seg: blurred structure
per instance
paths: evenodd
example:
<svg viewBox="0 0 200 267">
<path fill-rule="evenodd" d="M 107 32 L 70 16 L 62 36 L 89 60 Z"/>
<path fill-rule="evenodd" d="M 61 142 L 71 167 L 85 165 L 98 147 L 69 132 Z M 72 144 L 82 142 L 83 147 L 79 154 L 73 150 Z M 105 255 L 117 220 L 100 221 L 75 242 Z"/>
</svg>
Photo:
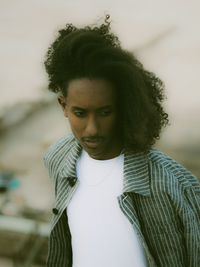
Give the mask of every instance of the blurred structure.
<svg viewBox="0 0 200 267">
<path fill-rule="evenodd" d="M 162 137 L 156 146 L 158 148 L 182 164 L 200 178 L 200 107 L 199 103 L 200 95 L 199 91 L 200 83 L 199 73 L 200 51 L 200 36 L 198 35 L 200 18 L 199 14 L 200 2 L 193 0 L 189 2 L 173 1 L 162 2 L 158 0 L 129 0 L 120 2 L 103 0 L 99 2 L 87 0 L 69 1 L 60 0 L 42 1 L 24 1 L 0 0 L 0 21 L 1 45 L 0 53 L 2 73 L 0 83 L 1 96 L 0 101 L 0 173 L 9 172 L 18 178 L 20 185 L 14 189 L 0 195 L 1 210 L 0 225 L 1 242 L 0 247 L 0 256 L 10 258 L 21 266 L 34 266 L 32 262 L 43 265 L 47 247 L 48 225 L 54 200 L 53 194 L 50 182 L 42 160 L 43 154 L 47 147 L 58 138 L 70 131 L 68 122 L 63 116 L 55 97 L 46 91 L 47 83 L 45 73 L 42 64 L 46 50 L 58 29 L 62 27 L 69 22 L 79 25 L 90 24 L 103 20 L 105 12 L 111 15 L 113 31 L 117 34 L 122 42 L 123 47 L 133 51 L 149 70 L 153 71 L 166 83 L 166 108 L 169 113 L 171 124 L 168 128 L 164 129 Z M 13 266 L 6 262 L 0 259 L 0 267 Z M 24 258 L 20 256 L 20 252 L 27 256 Z M 83 10 L 81 14 L 76 11 Z M 15 258 L 18 253 L 19 258 Z"/>
</svg>

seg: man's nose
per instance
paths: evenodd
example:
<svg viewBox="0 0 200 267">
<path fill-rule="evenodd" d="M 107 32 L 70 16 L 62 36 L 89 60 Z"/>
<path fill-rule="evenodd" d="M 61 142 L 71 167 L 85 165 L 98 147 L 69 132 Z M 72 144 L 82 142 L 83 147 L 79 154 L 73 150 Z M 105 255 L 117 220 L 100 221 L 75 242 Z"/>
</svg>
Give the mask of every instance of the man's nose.
<svg viewBox="0 0 200 267">
<path fill-rule="evenodd" d="M 87 122 L 86 129 L 86 135 L 89 136 L 94 136 L 98 134 L 98 127 L 97 122 L 95 116 L 90 116 L 92 117 L 89 117 Z"/>
</svg>

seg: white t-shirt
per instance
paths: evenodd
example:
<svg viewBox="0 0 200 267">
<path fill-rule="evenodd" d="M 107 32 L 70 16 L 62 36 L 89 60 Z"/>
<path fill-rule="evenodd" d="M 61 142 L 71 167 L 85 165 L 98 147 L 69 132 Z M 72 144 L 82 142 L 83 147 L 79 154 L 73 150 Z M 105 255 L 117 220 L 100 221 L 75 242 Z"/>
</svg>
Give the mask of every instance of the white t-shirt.
<svg viewBox="0 0 200 267">
<path fill-rule="evenodd" d="M 131 224 L 120 209 L 117 198 L 122 193 L 123 185 L 123 172 L 124 154 L 109 160 L 97 160 L 93 159 L 83 150 L 77 162 L 76 168 L 77 176 L 80 181 L 79 187 L 74 194 L 68 206 L 67 211 L 70 229 L 72 237 L 73 267 L 145 267 L 146 263 L 143 249 Z"/>
</svg>

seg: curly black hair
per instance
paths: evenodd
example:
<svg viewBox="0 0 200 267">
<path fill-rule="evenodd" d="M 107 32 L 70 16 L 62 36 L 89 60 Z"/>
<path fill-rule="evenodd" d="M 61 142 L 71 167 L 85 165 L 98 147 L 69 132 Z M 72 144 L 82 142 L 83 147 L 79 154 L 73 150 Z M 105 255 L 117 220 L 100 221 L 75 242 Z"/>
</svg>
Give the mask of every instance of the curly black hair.
<svg viewBox="0 0 200 267">
<path fill-rule="evenodd" d="M 60 30 L 57 38 L 48 49 L 44 64 L 49 77 L 49 90 L 63 95 L 63 97 L 67 97 L 67 88 L 70 81 L 77 78 L 102 79 L 111 82 L 116 90 L 118 98 L 118 131 L 125 150 L 128 152 L 147 152 L 159 138 L 162 127 L 168 125 L 168 114 L 163 110 L 162 102 L 164 99 L 164 84 L 155 74 L 144 69 L 143 65 L 137 60 L 133 54 L 123 49 L 117 36 L 110 32 L 110 28 L 109 15 L 107 15 L 104 23 L 99 26 L 88 26 L 81 28 L 77 28 L 71 24 L 67 24 L 65 28 Z"/>
</svg>

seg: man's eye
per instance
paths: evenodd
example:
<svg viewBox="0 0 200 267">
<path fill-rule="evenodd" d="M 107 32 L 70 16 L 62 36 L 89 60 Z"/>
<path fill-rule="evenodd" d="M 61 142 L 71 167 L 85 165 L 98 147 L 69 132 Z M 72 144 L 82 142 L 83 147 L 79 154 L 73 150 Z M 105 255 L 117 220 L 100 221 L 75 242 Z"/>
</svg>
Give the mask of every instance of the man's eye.
<svg viewBox="0 0 200 267">
<path fill-rule="evenodd" d="M 103 116 L 108 116 L 112 113 L 111 112 L 110 110 L 104 110 L 99 113 Z"/>
<path fill-rule="evenodd" d="M 85 115 L 85 113 L 80 111 L 75 111 L 74 114 L 78 117 L 84 117 Z"/>
</svg>

